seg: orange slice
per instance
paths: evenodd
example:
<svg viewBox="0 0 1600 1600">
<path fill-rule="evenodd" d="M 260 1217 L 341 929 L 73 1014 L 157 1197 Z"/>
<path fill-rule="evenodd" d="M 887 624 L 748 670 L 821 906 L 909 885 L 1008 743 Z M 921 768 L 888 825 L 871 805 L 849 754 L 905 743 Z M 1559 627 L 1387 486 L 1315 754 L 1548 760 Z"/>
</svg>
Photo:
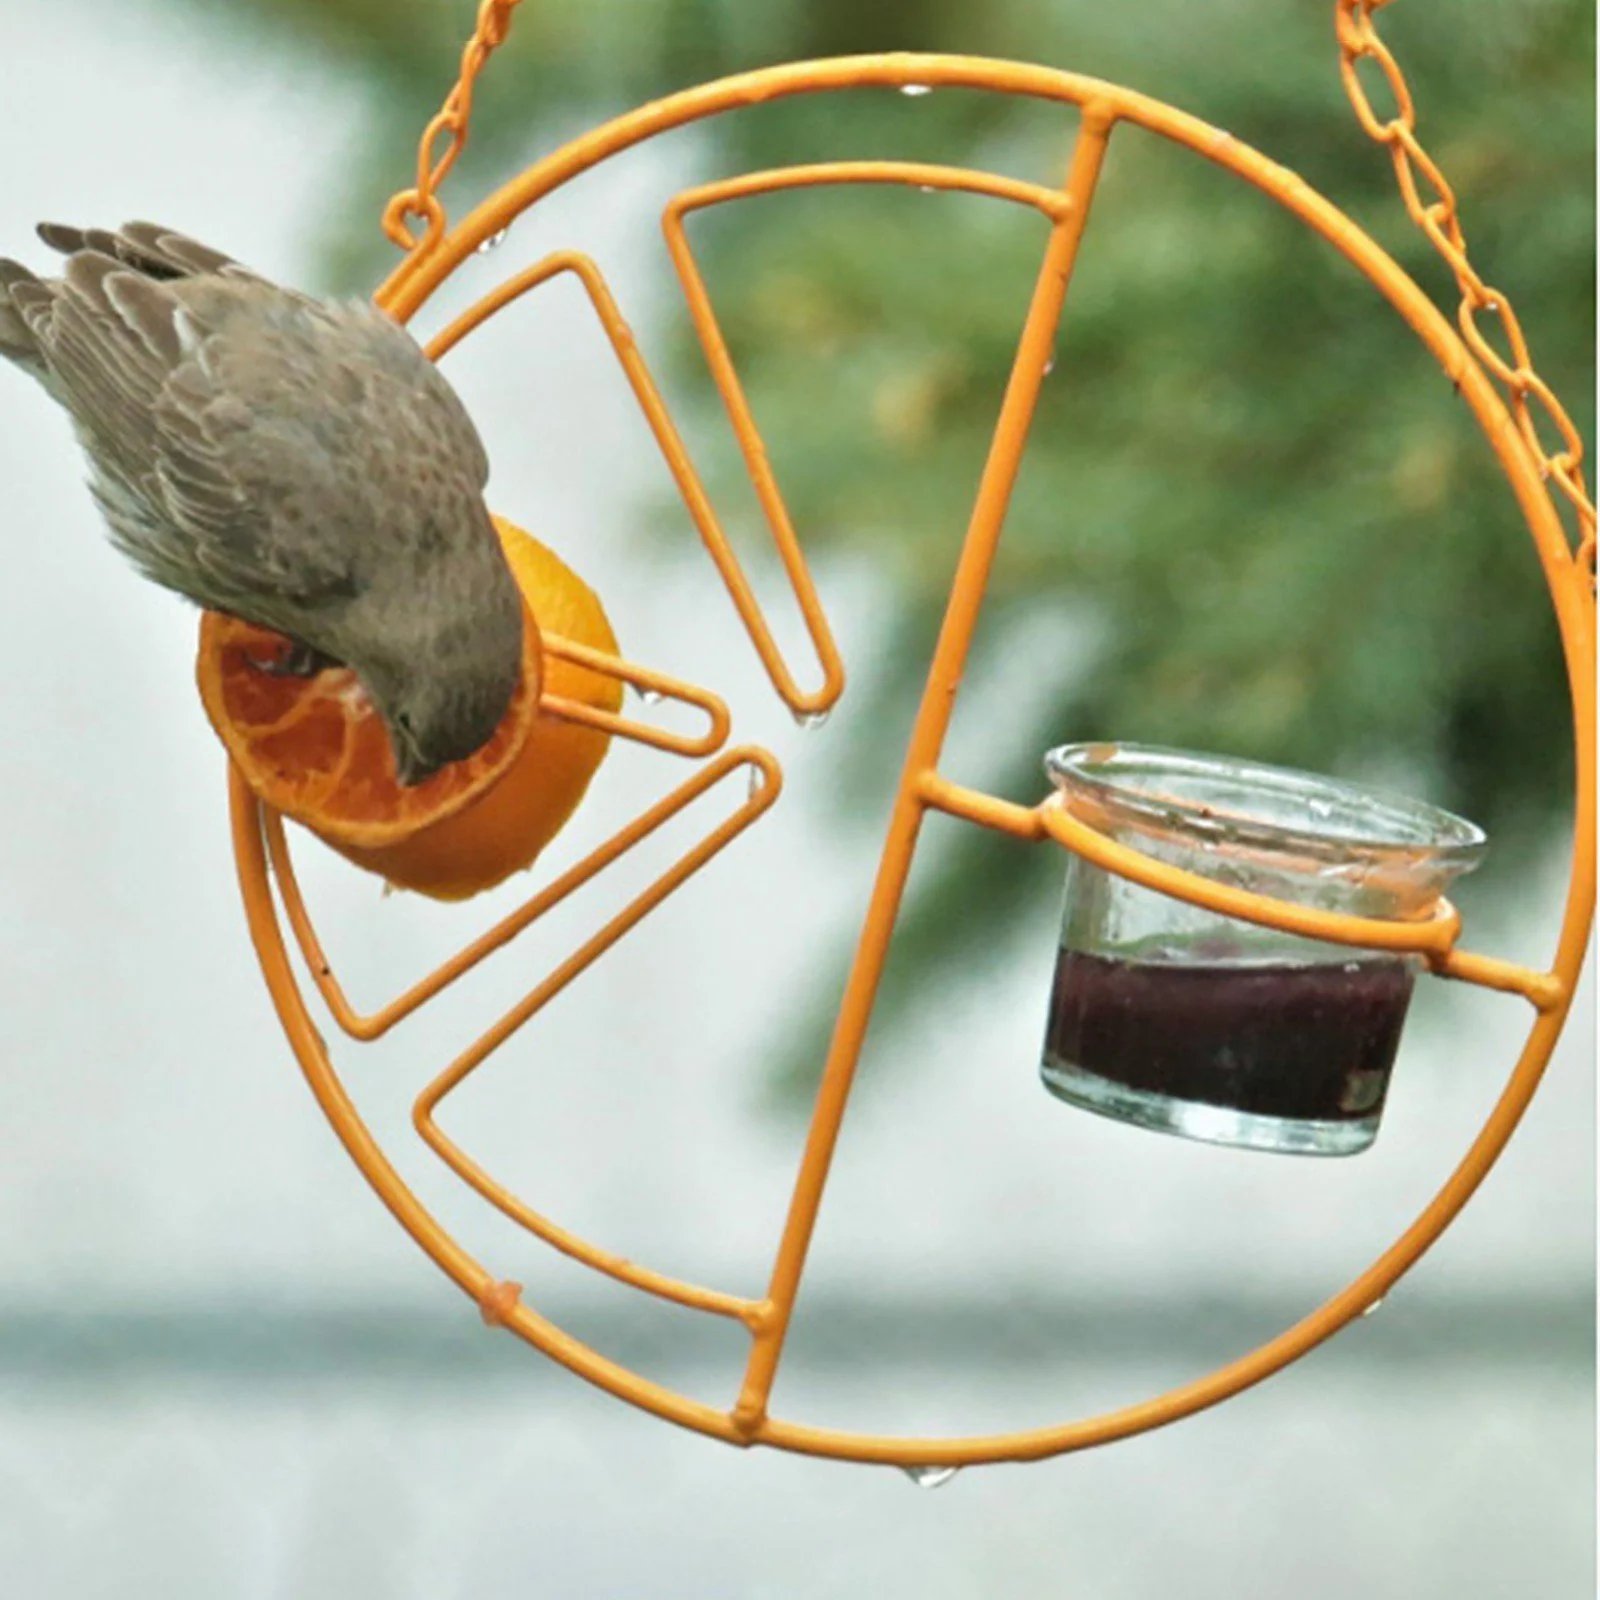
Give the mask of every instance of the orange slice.
<svg viewBox="0 0 1600 1600">
<path fill-rule="evenodd" d="M 531 864 L 575 810 L 610 742 L 607 733 L 540 712 L 540 692 L 615 713 L 622 701 L 620 681 L 543 652 L 541 629 L 613 655 L 617 644 L 598 598 L 553 552 L 523 531 L 497 517 L 494 524 L 527 606 L 523 679 L 500 726 L 481 750 L 409 789 L 399 785 L 387 733 L 353 673 L 340 668 L 305 678 L 272 675 L 257 664 L 281 659 L 290 645 L 282 636 L 219 613 L 205 612 L 201 621 L 197 679 L 206 714 L 253 793 L 267 805 L 302 824 L 339 853 L 401 887 L 446 900 L 465 899 Z"/>
</svg>

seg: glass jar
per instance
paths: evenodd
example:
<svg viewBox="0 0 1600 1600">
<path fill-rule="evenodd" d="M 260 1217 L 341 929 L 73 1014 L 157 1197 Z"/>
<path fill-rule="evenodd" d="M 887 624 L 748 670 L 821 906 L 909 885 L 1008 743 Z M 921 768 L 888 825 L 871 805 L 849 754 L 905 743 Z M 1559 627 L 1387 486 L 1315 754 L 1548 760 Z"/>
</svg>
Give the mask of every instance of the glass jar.
<svg viewBox="0 0 1600 1600">
<path fill-rule="evenodd" d="M 1061 937 L 1041 1069 L 1048 1090 L 1067 1102 L 1138 1125 L 1215 1143 L 1288 1153 L 1348 1155 L 1369 1147 L 1376 1135 L 1419 957 L 1328 943 L 1230 918 L 1154 891 L 1069 854 Z M 1067 811 L 1114 842 L 1215 882 L 1323 910 L 1385 920 L 1416 918 L 1482 857 L 1486 836 L 1472 823 L 1421 802 L 1303 772 L 1150 745 L 1067 745 L 1049 752 L 1045 765 Z"/>
</svg>

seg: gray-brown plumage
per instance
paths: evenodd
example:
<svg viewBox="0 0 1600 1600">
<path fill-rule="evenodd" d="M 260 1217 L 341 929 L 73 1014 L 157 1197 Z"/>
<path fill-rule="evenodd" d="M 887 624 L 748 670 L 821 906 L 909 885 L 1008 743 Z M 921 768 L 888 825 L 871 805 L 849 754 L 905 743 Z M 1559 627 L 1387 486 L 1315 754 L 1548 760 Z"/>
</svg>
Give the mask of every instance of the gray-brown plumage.
<svg viewBox="0 0 1600 1600">
<path fill-rule="evenodd" d="M 113 232 L 40 225 L 40 237 L 68 257 L 60 280 L 42 280 L 14 261 L 0 259 L 0 354 L 32 373 L 70 414 L 91 466 L 91 487 L 119 548 L 149 577 L 196 602 L 288 635 L 303 665 L 341 663 L 357 673 L 386 724 L 402 782 L 413 783 L 480 748 L 500 722 L 519 678 L 522 640 L 522 605 L 482 499 L 489 466 L 480 440 L 457 396 L 402 328 L 366 302 L 326 303 L 274 285 L 206 246 L 145 222 Z"/>
</svg>

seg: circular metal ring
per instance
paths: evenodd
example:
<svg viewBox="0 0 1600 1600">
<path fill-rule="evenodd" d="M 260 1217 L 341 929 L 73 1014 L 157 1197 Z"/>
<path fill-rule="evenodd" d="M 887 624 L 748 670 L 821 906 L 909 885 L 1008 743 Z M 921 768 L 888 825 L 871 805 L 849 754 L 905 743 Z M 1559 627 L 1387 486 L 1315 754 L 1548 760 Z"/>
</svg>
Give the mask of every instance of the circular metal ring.
<svg viewBox="0 0 1600 1600">
<path fill-rule="evenodd" d="M 901 1465 L 949 1465 L 1038 1458 L 1109 1442 L 1182 1418 L 1244 1390 L 1310 1350 L 1383 1295 L 1452 1221 L 1502 1151 L 1539 1083 L 1567 1013 L 1587 943 L 1594 896 L 1594 608 L 1585 565 L 1572 557 L 1556 510 L 1514 422 L 1460 336 L 1414 281 L 1365 232 L 1291 171 L 1195 117 L 1121 86 L 1041 66 L 957 56 L 892 54 L 791 64 L 739 75 L 683 91 L 617 117 L 546 156 L 484 201 L 443 238 L 411 256 L 379 291 L 380 304 L 407 320 L 461 262 L 533 204 L 602 161 L 655 135 L 716 115 L 785 96 L 861 88 L 960 88 L 1016 94 L 1083 108 L 1109 122 L 1132 122 L 1205 158 L 1261 190 L 1334 247 L 1374 285 L 1458 386 L 1513 489 L 1544 572 L 1560 631 L 1574 713 L 1577 789 L 1575 839 L 1566 905 L 1552 969 L 1553 998 L 1537 1017 L 1499 1100 L 1456 1168 L 1412 1224 L 1371 1266 L 1317 1309 L 1264 1345 L 1209 1374 L 1142 1403 L 1086 1419 L 1011 1433 L 951 1438 L 894 1438 L 823 1429 L 767 1416 L 743 1419 L 687 1398 L 611 1362 L 520 1303 L 494 1300 L 498 1320 L 581 1377 L 670 1421 L 738 1445 L 761 1444 L 829 1457 Z M 231 794 L 235 854 L 252 937 L 275 1007 L 315 1095 L 352 1158 L 400 1223 L 477 1304 L 497 1294 L 497 1280 L 445 1232 L 410 1191 L 365 1127 L 334 1070 L 290 967 L 268 876 L 257 803 L 234 772 Z"/>
</svg>

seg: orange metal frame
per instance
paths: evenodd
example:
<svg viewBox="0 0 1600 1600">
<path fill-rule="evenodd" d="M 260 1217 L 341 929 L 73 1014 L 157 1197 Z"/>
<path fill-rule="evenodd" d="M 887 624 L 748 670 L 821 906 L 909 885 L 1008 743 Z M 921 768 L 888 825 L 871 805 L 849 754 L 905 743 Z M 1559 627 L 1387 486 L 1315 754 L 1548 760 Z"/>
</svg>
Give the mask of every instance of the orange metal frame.
<svg viewBox="0 0 1600 1600">
<path fill-rule="evenodd" d="M 428 225 L 378 296 L 382 306 L 409 320 L 456 267 L 538 201 L 614 154 L 670 129 L 778 97 L 844 90 L 962 88 L 1025 95 L 1079 109 L 1077 142 L 1059 190 L 944 166 L 885 161 L 828 163 L 744 175 L 676 196 L 663 216 L 669 253 L 821 669 L 817 688 L 801 690 L 776 643 L 645 362 L 596 263 L 570 250 L 549 257 L 495 289 L 432 341 L 438 357 L 513 300 L 564 272 L 581 281 L 774 690 L 799 718 L 826 711 L 844 690 L 844 669 L 689 243 L 686 221 L 699 209 L 773 191 L 829 184 L 899 184 L 967 192 L 1035 207 L 1048 227 L 1040 265 L 906 755 L 856 953 L 825 1062 L 783 1232 L 764 1293 L 746 1296 L 674 1280 L 581 1239 L 531 1209 L 482 1169 L 438 1128 L 437 1107 L 489 1054 L 777 801 L 782 775 L 772 754 L 753 745 L 727 749 L 728 713 L 712 693 L 556 639 L 556 651 L 697 706 L 709 720 L 705 736 L 689 740 L 570 703 L 546 701 L 548 715 L 581 718 L 699 763 L 692 776 L 444 965 L 372 1016 L 353 1011 L 332 973 L 301 896 L 280 819 L 263 811 L 235 771 L 230 780 L 234 841 L 250 931 L 280 1019 L 316 1097 L 349 1152 L 391 1212 L 485 1315 L 594 1384 L 661 1417 L 728 1442 L 912 1467 L 1037 1458 L 1108 1442 L 1181 1418 L 1235 1394 L 1301 1356 L 1384 1295 L 1460 1211 L 1501 1151 L 1535 1090 L 1568 1010 L 1587 941 L 1594 895 L 1594 604 L 1586 551 L 1574 553 L 1546 485 L 1540 456 L 1465 339 L 1378 244 L 1294 174 L 1207 123 L 1120 86 L 1042 67 L 972 58 L 897 54 L 783 65 L 691 89 L 622 115 L 537 162 L 450 229 L 431 191 L 409 205 Z M 1565 912 L 1549 969 L 1533 969 L 1459 950 L 1459 916 L 1443 901 L 1415 923 L 1377 922 L 1306 910 L 1185 874 L 1109 841 L 1050 798 L 1030 807 L 962 788 L 939 775 L 938 761 L 1110 136 L 1120 123 L 1140 125 L 1254 185 L 1331 244 L 1375 286 L 1458 386 L 1516 494 L 1552 597 L 1568 670 L 1577 751 L 1576 840 Z M 1526 1044 L 1494 1109 L 1453 1173 L 1410 1227 L 1364 1273 L 1291 1328 L 1219 1370 L 1134 1407 L 1021 1432 L 960 1438 L 889 1438 L 812 1427 L 771 1415 L 768 1405 L 849 1092 L 924 817 L 931 809 L 1025 840 L 1052 842 L 1161 892 L 1250 921 L 1344 943 L 1416 952 L 1439 974 L 1524 996 L 1536 1012 Z M 559 1250 L 620 1281 L 683 1305 L 742 1321 L 752 1337 L 748 1365 L 733 1404 L 719 1411 L 627 1370 L 563 1332 L 462 1248 L 425 1209 L 366 1130 L 332 1063 L 292 968 L 268 873 L 275 870 L 284 913 L 314 984 L 336 1023 L 359 1041 L 387 1032 L 740 767 L 748 778 L 737 809 L 565 960 L 430 1082 L 415 1101 L 414 1123 L 425 1142 L 489 1203 Z M 507 4 L 488 0 L 502 35 Z M 1577 453 L 1564 463 L 1582 493 Z"/>
</svg>

